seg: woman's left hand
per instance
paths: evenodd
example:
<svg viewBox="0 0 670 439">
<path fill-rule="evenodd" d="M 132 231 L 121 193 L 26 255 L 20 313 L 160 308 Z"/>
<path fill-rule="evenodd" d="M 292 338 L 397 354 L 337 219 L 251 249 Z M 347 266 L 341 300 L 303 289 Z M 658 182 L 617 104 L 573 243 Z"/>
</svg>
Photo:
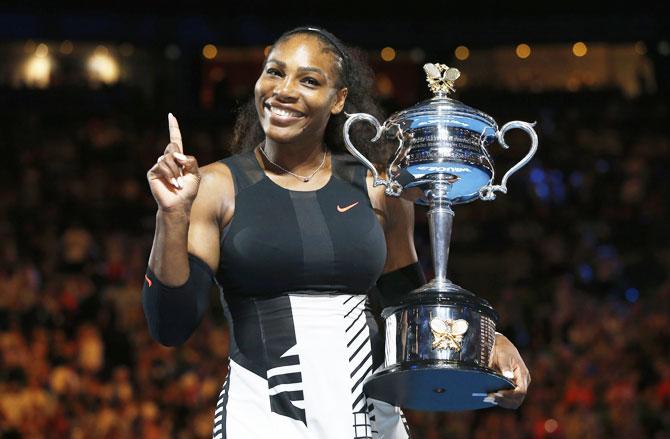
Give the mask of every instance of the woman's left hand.
<svg viewBox="0 0 670 439">
<path fill-rule="evenodd" d="M 486 397 L 485 401 L 506 408 L 515 409 L 519 407 L 525 398 L 531 380 L 529 372 L 517 349 L 508 338 L 501 334 L 496 334 L 496 337 L 489 367 L 499 371 L 507 378 L 513 381 L 515 387 L 512 389 L 498 391 L 490 394 Z"/>
</svg>

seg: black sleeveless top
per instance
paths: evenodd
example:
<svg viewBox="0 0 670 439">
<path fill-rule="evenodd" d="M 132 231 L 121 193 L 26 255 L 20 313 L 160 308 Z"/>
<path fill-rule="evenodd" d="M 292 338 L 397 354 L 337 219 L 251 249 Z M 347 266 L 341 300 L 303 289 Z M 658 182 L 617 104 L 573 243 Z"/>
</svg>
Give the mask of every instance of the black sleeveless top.
<svg viewBox="0 0 670 439">
<path fill-rule="evenodd" d="M 312 293 L 364 293 L 373 286 L 382 273 L 386 257 L 386 247 L 384 233 L 372 209 L 367 191 L 366 168 L 352 157 L 344 154 L 332 156 L 332 175 L 326 186 L 314 191 L 294 191 L 283 188 L 266 176 L 252 150 L 220 160 L 230 168 L 234 180 L 236 197 L 234 217 L 222 236 L 220 262 L 216 277 L 227 299 L 282 295 L 291 292 Z"/>
</svg>

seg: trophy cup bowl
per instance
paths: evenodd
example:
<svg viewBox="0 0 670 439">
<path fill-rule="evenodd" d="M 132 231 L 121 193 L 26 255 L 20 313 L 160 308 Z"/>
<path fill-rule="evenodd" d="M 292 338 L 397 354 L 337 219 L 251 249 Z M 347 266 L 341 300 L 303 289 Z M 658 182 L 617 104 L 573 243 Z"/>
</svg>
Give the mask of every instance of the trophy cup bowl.
<svg viewBox="0 0 670 439">
<path fill-rule="evenodd" d="M 484 399 L 490 392 L 514 387 L 511 381 L 488 367 L 493 348 L 498 315 L 488 301 L 451 282 L 446 273 L 454 212 L 452 206 L 480 199 L 488 201 L 495 200 L 496 192 L 507 193 L 507 179 L 530 160 L 537 150 L 538 139 L 532 124 L 520 121 L 508 122 L 499 129 L 492 117 L 447 96 L 454 90 L 453 84 L 460 74 L 458 70 L 441 64 L 425 64 L 424 69 L 434 97 L 392 115 L 382 124 L 371 115 L 363 113 L 349 114 L 343 130 L 347 149 L 373 173 L 373 186 L 384 185 L 386 195 L 398 197 L 408 188 L 419 188 L 422 195 L 414 202 L 429 206 L 428 215 L 435 278 L 407 295 L 397 305 L 385 308 L 381 314 L 386 323 L 385 360 L 383 366 L 365 381 L 364 390 L 368 397 L 411 409 L 437 411 L 457 411 L 492 407 Z M 385 178 L 381 178 L 375 166 L 356 149 L 349 136 L 351 124 L 364 120 L 375 126 L 377 132 L 372 141 L 377 141 L 383 135 L 398 142 L 398 148 L 387 165 Z M 508 148 L 504 136 L 510 129 L 521 129 L 531 137 L 531 148 L 522 160 L 506 172 L 499 185 L 494 185 L 495 169 L 487 147 L 497 140 L 503 148 Z"/>
</svg>

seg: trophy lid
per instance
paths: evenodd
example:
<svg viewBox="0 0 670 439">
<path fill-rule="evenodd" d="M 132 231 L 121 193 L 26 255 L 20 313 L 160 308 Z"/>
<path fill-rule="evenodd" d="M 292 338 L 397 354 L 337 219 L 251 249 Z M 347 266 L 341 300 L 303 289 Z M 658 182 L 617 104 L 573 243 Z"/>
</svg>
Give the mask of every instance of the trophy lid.
<svg viewBox="0 0 670 439">
<path fill-rule="evenodd" d="M 405 131 L 426 126 L 434 126 L 439 125 L 450 127 L 465 129 L 476 132 L 486 138 L 486 144 L 493 141 L 498 128 L 494 119 L 481 111 L 464 104 L 457 100 L 447 97 L 449 93 L 454 91 L 454 81 L 461 75 L 458 70 L 442 64 L 427 64 L 423 66 L 427 76 L 427 81 L 431 90 L 435 93 L 434 97 L 423 101 L 411 107 L 395 113 L 389 117 L 386 123 L 389 126 L 396 125 Z"/>
</svg>

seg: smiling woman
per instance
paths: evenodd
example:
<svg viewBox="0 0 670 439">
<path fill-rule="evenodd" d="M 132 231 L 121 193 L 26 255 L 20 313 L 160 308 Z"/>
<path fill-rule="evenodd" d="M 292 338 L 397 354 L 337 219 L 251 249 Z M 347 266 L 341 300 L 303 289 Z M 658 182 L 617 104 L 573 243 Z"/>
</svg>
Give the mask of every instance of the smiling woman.
<svg viewBox="0 0 670 439">
<path fill-rule="evenodd" d="M 296 37 L 275 46 L 270 53 L 271 57 L 266 61 L 264 69 L 255 86 L 255 101 L 262 128 L 266 136 L 266 148 L 270 148 L 270 141 L 282 144 L 291 143 L 297 147 L 306 142 L 311 142 L 315 137 L 322 137 L 330 115 L 337 115 L 342 111 L 348 90 L 339 84 L 339 72 L 335 71 L 333 55 L 320 51 L 321 41 L 310 36 Z"/>
<path fill-rule="evenodd" d="M 169 115 L 170 143 L 147 176 L 158 207 L 156 231 L 143 292 L 143 303 L 152 336 L 165 345 L 182 344 L 196 328 L 204 312 L 209 287 L 217 280 L 231 334 L 229 371 L 214 413 L 213 438 L 383 438 L 400 439 L 410 436 L 400 408 L 366 397 L 362 389 L 365 379 L 383 364 L 383 341 L 370 306 L 375 284 L 385 293 L 403 294 L 424 283 L 413 244 L 413 204 L 407 200 L 387 198 L 360 163 L 344 152 L 341 130 L 345 112 L 374 111 L 369 69 L 331 34 L 317 28 L 300 28 L 282 35 L 270 49 L 255 87 L 254 97 L 238 119 L 234 148 L 240 153 L 200 168 L 194 157 L 185 155 L 177 119 Z M 495 343 L 500 364 L 515 364 L 519 382 L 525 379 L 523 362 L 504 337 Z M 523 399 L 524 385 L 514 396 Z"/>
<path fill-rule="evenodd" d="M 326 61 L 327 66 L 311 66 L 303 65 L 304 80 L 305 86 L 323 87 L 325 79 L 336 82 L 330 86 L 348 89 L 341 112 L 333 113 L 325 125 L 324 140 L 330 151 L 346 152 L 342 134 L 342 129 L 346 118 L 345 113 L 350 114 L 360 112 L 372 114 L 383 119 L 382 111 L 374 98 L 374 75 L 366 62 L 364 52 L 344 46 L 335 36 L 320 28 L 318 32 L 308 31 L 316 28 L 298 28 L 287 32 L 278 39 L 271 48 L 263 65 L 263 70 L 256 87 L 258 87 L 265 74 L 275 75 L 282 74 L 281 68 L 286 65 L 274 65 L 271 61 L 278 61 L 275 49 L 294 36 L 301 35 L 318 43 L 317 54 L 326 55 L 322 61 Z M 231 151 L 235 153 L 254 148 L 265 139 L 265 132 L 259 119 L 258 102 L 252 99 L 240 109 L 235 126 Z M 384 163 L 391 152 L 390 145 L 372 145 L 369 141 L 374 134 L 373 130 L 364 124 L 359 124 L 351 128 L 355 145 L 361 145 L 361 151 L 376 163 Z M 307 52 L 303 51 L 301 55 L 305 56 Z"/>
</svg>

